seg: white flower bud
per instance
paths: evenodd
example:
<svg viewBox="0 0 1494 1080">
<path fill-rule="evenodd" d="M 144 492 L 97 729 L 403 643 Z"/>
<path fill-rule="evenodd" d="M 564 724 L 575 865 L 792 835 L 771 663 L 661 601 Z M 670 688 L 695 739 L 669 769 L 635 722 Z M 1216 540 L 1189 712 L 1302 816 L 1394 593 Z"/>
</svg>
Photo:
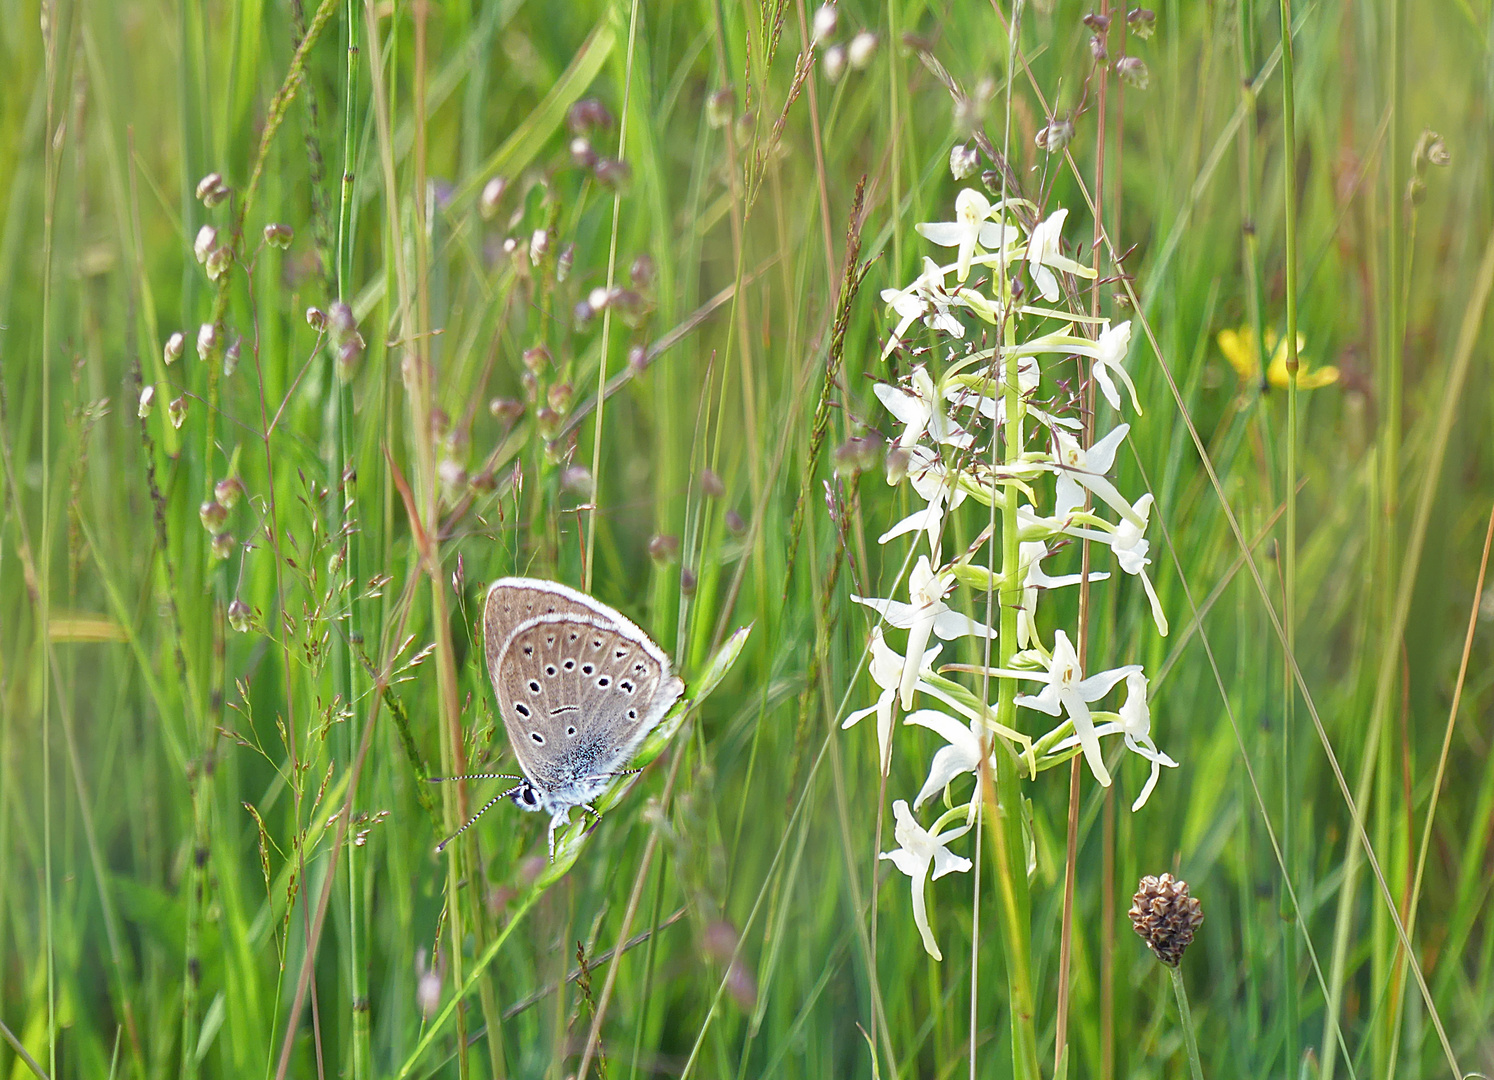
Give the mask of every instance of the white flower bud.
<svg viewBox="0 0 1494 1080">
<path fill-rule="evenodd" d="M 180 429 L 184 422 L 187 408 L 187 402 L 185 394 L 171 401 L 168 407 L 168 417 L 174 429 Z"/>
<path fill-rule="evenodd" d="M 199 229 L 194 242 L 194 251 L 197 261 L 201 264 L 205 263 L 209 255 L 217 246 L 217 229 L 210 225 L 204 225 Z"/>
<path fill-rule="evenodd" d="M 220 342 L 216 326 L 211 323 L 204 323 L 200 327 L 197 337 L 197 351 L 200 359 L 206 361 L 213 358 Z"/>
<path fill-rule="evenodd" d="M 976 172 L 979 164 L 978 152 L 972 147 L 962 144 L 957 144 L 951 148 L 949 161 L 951 173 L 955 180 L 963 180 Z"/>
<path fill-rule="evenodd" d="M 137 417 L 141 419 L 147 418 L 152 410 L 155 393 L 154 385 L 145 385 L 141 391 L 137 409 Z"/>
<path fill-rule="evenodd" d="M 163 357 L 165 364 L 169 366 L 183 355 L 185 341 L 183 333 L 176 331 L 169 337 L 163 349 Z"/>
<path fill-rule="evenodd" d="M 221 174 L 216 172 L 211 172 L 203 177 L 197 184 L 195 194 L 198 199 L 205 202 L 212 194 L 223 187 L 223 178 Z"/>
<path fill-rule="evenodd" d="M 870 63 L 875 53 L 878 43 L 878 36 L 871 32 L 863 30 L 855 35 L 851 40 L 847 49 L 847 58 L 852 70 L 864 70 Z"/>
<path fill-rule="evenodd" d="M 834 3 L 825 3 L 818 8 L 813 16 L 812 31 L 813 43 L 826 42 L 836 31 L 838 20 L 838 13 Z"/>
<path fill-rule="evenodd" d="M 825 78 L 832 84 L 838 82 L 844 73 L 846 65 L 846 51 L 844 47 L 835 44 L 826 50 L 822 59 L 822 67 Z"/>
</svg>

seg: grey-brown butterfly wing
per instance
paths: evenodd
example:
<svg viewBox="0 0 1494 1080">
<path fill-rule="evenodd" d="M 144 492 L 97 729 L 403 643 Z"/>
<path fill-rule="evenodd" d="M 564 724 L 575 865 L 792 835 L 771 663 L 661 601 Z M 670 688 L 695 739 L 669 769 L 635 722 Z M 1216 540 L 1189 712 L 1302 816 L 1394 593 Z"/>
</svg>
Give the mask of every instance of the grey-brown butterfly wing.
<svg viewBox="0 0 1494 1080">
<path fill-rule="evenodd" d="M 609 619 L 627 621 L 623 616 L 588 596 L 557 582 L 523 577 L 504 577 L 489 585 L 485 600 L 483 617 L 486 660 L 490 674 L 495 672 L 499 651 L 513 630 L 522 622 L 539 615 L 560 614 L 601 615 Z"/>
<path fill-rule="evenodd" d="M 546 613 L 520 621 L 489 654 L 496 657 L 490 669 L 499 709 L 519 764 L 549 808 L 585 804 L 605 787 L 613 775 L 625 768 L 639 745 L 684 692 L 682 682 L 672 674 L 668 656 L 629 620 L 598 603 L 596 611 Z"/>
</svg>

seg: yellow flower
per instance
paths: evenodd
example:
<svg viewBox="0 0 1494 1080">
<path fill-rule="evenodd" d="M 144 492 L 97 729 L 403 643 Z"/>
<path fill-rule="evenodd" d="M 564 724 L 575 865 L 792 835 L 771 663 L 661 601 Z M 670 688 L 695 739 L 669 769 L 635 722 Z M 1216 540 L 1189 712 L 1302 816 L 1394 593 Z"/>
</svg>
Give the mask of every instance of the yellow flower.
<svg viewBox="0 0 1494 1080">
<path fill-rule="evenodd" d="M 1243 383 L 1258 383 L 1260 378 L 1260 362 L 1253 329 L 1247 325 L 1237 329 L 1223 329 L 1216 337 L 1220 349 Z M 1304 390 L 1315 389 L 1338 381 L 1340 373 L 1335 366 L 1326 366 L 1311 371 L 1301 353 L 1305 345 L 1305 336 L 1298 334 L 1297 347 L 1299 355 L 1298 388 Z M 1285 340 L 1278 341 L 1275 331 L 1267 331 L 1266 344 L 1273 352 L 1266 375 L 1269 386 L 1285 389 L 1289 384 Z"/>
</svg>

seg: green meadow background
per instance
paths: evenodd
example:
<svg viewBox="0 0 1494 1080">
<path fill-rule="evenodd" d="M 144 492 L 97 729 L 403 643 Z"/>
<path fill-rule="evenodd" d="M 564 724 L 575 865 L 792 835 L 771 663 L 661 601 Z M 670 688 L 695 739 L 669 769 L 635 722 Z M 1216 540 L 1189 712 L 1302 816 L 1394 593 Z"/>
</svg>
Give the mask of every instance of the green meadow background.
<svg viewBox="0 0 1494 1080">
<path fill-rule="evenodd" d="M 1490 600 L 1480 596 L 1491 518 L 1494 16 L 1488 0 L 1294 0 L 1295 145 L 1284 134 L 1280 9 L 1274 2 L 1160 2 L 1149 40 L 1112 25 L 1106 48 L 1145 62 L 1146 88 L 1100 77 L 1079 3 L 1026 3 L 1009 70 L 1005 3 L 844 0 L 834 42 L 876 34 L 868 64 L 833 81 L 807 49 L 807 3 L 236 0 L 0 0 L 0 1071 L 62 1077 L 573 1076 L 757 1078 L 1010 1076 L 1012 1061 L 993 874 L 948 876 L 929 888 L 943 963 L 927 958 L 911 922 L 907 879 L 874 856 L 892 845 L 888 806 L 918 790 L 938 739 L 902 728 L 884 791 L 870 722 L 842 734 L 838 720 L 876 696 L 864 669 L 869 617 L 848 595 L 889 595 L 908 547 L 875 538 L 911 509 L 875 463 L 859 476 L 838 448 L 854 434 L 895 431 L 871 390 L 909 365 L 878 360 L 890 324 L 877 292 L 912 280 L 927 249 L 912 225 L 951 217 L 950 149 L 973 122 L 1008 153 L 1022 195 L 1070 211 L 1066 239 L 1088 253 L 1096 194 L 1141 306 L 1121 304 L 1111 264 L 1101 306 L 1136 327 L 1129 363 L 1144 407 L 1116 469 L 1123 491 L 1154 491 L 1152 567 L 1173 631 L 1158 639 L 1136 583 L 1095 586 L 1090 658 L 1149 666 L 1157 743 L 1180 763 L 1133 816 L 1144 766 L 1125 761 L 1109 794 L 1082 777 L 1066 1066 L 1071 1077 L 1176 1077 L 1188 1068 L 1172 989 L 1124 915 L 1142 873 L 1185 877 L 1207 919 L 1181 965 L 1208 1077 L 1420 1077 L 1494 1072 L 1494 777 Z M 498 805 L 443 858 L 431 849 L 500 782 L 431 786 L 424 775 L 514 766 L 487 686 L 477 622 L 484 582 L 512 572 L 583 585 L 657 636 L 692 684 L 732 630 L 753 627 L 736 665 L 558 875 L 546 875 L 543 817 Z M 1033 781 L 1032 955 L 1043 1072 L 1054 1068 L 1068 786 L 1058 769 Z M 1336 366 L 1336 382 L 1298 394 L 1236 373 L 1215 342 L 1224 328 L 1284 333 L 1291 252 L 1305 370 Z M 590 97 L 622 121 L 589 136 L 601 170 L 574 160 L 566 110 Z M 346 302 L 366 346 L 339 352 L 305 315 Z M 206 223 L 235 257 L 214 283 L 191 250 Z M 1075 114 L 1070 158 L 1033 146 L 1049 115 Z M 197 327 L 217 320 L 237 368 L 196 354 Z M 198 511 L 231 476 L 244 494 L 210 532 Z M 576 307 L 610 281 L 634 294 L 589 320 Z M 193 190 L 214 171 L 233 197 L 209 209 Z M 1073 625 L 1074 597 L 1046 601 L 1044 626 Z M 1424 130 L 1440 134 L 1445 166 L 1414 156 Z M 294 229 L 286 251 L 263 244 L 270 222 Z M 178 330 L 186 351 L 168 366 L 162 346 Z"/>
</svg>

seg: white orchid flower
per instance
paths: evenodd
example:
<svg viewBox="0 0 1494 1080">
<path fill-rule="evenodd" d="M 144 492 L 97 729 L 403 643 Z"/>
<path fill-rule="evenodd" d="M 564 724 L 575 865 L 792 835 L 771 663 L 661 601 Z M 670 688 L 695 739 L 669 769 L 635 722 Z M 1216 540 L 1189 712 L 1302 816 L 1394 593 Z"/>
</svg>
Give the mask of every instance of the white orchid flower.
<svg viewBox="0 0 1494 1080">
<path fill-rule="evenodd" d="M 910 713 L 903 723 L 925 727 L 936 732 L 949 744 L 935 752 L 926 781 L 914 801 L 913 808 L 918 810 L 927 799 L 941 791 L 958 776 L 979 771 L 983 748 L 989 753 L 989 744 L 986 734 L 977 720 L 964 723 L 938 710 L 921 709 Z"/>
<path fill-rule="evenodd" d="M 1074 727 L 1075 736 L 1096 779 L 1104 786 L 1110 786 L 1112 781 L 1104 762 L 1095 727 L 1087 704 L 1098 700 L 1123 679 L 1142 670 L 1141 665 L 1127 665 L 1085 678 L 1075 649 L 1064 630 L 1057 630 L 1047 673 L 1022 670 L 991 669 L 992 674 L 1028 680 L 1044 681 L 1047 685 L 1036 695 L 1018 695 L 1015 704 L 1054 716 L 1067 715 Z"/>
<path fill-rule="evenodd" d="M 931 554 L 936 560 L 939 556 L 939 541 L 946 512 L 959 506 L 969 494 L 959 483 L 952 483 L 949 470 L 934 452 L 923 446 L 915 446 L 910 450 L 905 475 L 914 490 L 927 504 L 892 526 L 878 538 L 878 544 L 885 544 L 895 537 L 922 530 L 928 534 Z"/>
<path fill-rule="evenodd" d="M 905 800 L 896 800 L 893 805 L 895 822 L 894 837 L 899 846 L 893 851 L 880 853 L 879 858 L 888 860 L 911 879 L 913 916 L 926 950 L 936 961 L 943 958 L 929 926 L 926 904 L 926 884 L 930 877 L 936 879 L 950 872 L 968 872 L 972 866 L 971 861 L 947 851 L 947 843 L 965 834 L 970 828 L 969 824 L 938 834 L 931 833 L 917 824 Z"/>
<path fill-rule="evenodd" d="M 900 684 L 905 658 L 887 645 L 882 628 L 876 625 L 871 631 L 869 669 L 873 682 L 882 690 L 875 705 L 853 712 L 842 723 L 842 729 L 848 729 L 868 715 L 876 713 L 880 768 L 886 773 L 890 760 L 890 737 L 896 693 Z M 931 668 L 943 646 L 936 645 L 924 653 L 919 664 L 919 671 Z"/>
<path fill-rule="evenodd" d="M 1019 548 L 1019 564 L 1024 567 L 1023 596 L 1018 615 L 1018 648 L 1025 648 L 1037 637 L 1036 622 L 1036 609 L 1039 589 L 1052 589 L 1079 583 L 1083 578 L 1082 574 L 1051 576 L 1042 569 L 1041 561 L 1050 554 L 1045 543 L 1038 541 L 1020 543 Z M 1108 572 L 1092 571 L 1089 575 L 1089 582 L 1108 580 Z"/>
<path fill-rule="evenodd" d="M 1063 430 L 1053 429 L 1054 451 L 1053 460 L 1057 473 L 1054 517 L 1063 518 L 1084 506 L 1083 488 L 1088 490 L 1133 524 L 1143 523 L 1132 507 L 1106 475 L 1112 467 L 1118 446 L 1129 431 L 1129 424 L 1121 424 L 1086 450 L 1074 436 Z"/>
<path fill-rule="evenodd" d="M 1058 300 L 1060 293 L 1054 269 L 1085 278 L 1096 278 L 1095 270 L 1066 257 L 1061 253 L 1061 233 L 1068 211 L 1061 208 L 1034 227 L 1028 241 L 1026 255 L 1034 283 L 1045 300 L 1050 303 Z"/>
<path fill-rule="evenodd" d="M 966 280 L 978 245 L 987 250 L 999 250 L 1008 239 L 1009 231 L 1004 225 L 989 220 L 992 208 L 986 197 L 974 189 L 965 188 L 955 197 L 955 222 L 920 223 L 915 226 L 917 232 L 931 242 L 941 246 L 957 248 L 956 277 L 961 284 Z"/>
<path fill-rule="evenodd" d="M 929 328 L 962 339 L 966 328 L 949 310 L 957 303 L 944 287 L 946 271 L 933 260 L 925 256 L 921 274 L 905 289 L 883 289 L 880 298 L 890 306 L 900 319 L 882 352 L 883 360 L 901 344 L 903 336 L 914 322 L 921 319 Z"/>
<path fill-rule="evenodd" d="M 1150 603 L 1152 614 L 1160 635 L 1166 637 L 1169 631 L 1168 623 L 1153 585 L 1144 568 L 1151 562 L 1148 557 L 1149 543 L 1144 537 L 1153 501 L 1152 493 L 1146 493 L 1133 505 L 1131 518 L 1122 518 L 1109 542 L 1122 570 L 1141 579 Z"/>
<path fill-rule="evenodd" d="M 1133 812 L 1138 811 L 1146 803 L 1158 779 L 1161 766 L 1176 767 L 1178 763 L 1157 748 L 1150 734 L 1150 715 L 1147 700 L 1147 678 L 1139 672 L 1133 672 L 1126 677 L 1128 696 L 1119 713 L 1120 721 L 1103 724 L 1094 729 L 1096 738 L 1122 733 L 1127 748 L 1150 762 L 1150 774 L 1132 808 Z M 1054 753 L 1079 744 L 1078 736 L 1070 736 L 1053 746 Z"/>
<path fill-rule="evenodd" d="M 1132 406 L 1138 416 L 1142 414 L 1134 384 L 1123 366 L 1129 347 L 1131 332 L 1130 319 L 1111 327 L 1107 326 L 1096 339 L 1096 351 L 1093 356 L 1092 373 L 1111 407 L 1119 412 L 1120 400 L 1118 391 L 1111 377 L 1112 373 L 1120 378 L 1127 388 Z"/>
<path fill-rule="evenodd" d="M 896 446 L 906 449 L 913 446 L 927 432 L 936 443 L 968 449 L 974 437 L 948 416 L 941 396 L 926 368 L 918 365 L 909 376 L 910 389 L 906 390 L 892 385 L 877 383 L 873 391 L 883 404 L 905 427 L 896 441 Z"/>
<path fill-rule="evenodd" d="M 947 607 L 942 598 L 954 586 L 953 572 L 935 574 L 926 556 L 921 556 L 909 575 L 910 604 L 889 599 L 852 596 L 851 600 L 876 610 L 890 626 L 909 631 L 899 688 L 902 708 L 909 709 L 920 669 L 920 660 L 931 635 L 946 641 L 968 636 L 988 638 L 996 636 L 993 629 Z"/>
</svg>

